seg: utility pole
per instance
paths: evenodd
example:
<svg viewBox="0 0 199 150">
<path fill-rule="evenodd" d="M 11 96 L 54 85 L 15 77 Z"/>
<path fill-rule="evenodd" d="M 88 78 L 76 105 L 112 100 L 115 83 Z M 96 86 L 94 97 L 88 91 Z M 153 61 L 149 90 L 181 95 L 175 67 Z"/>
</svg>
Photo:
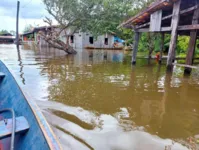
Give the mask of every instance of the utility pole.
<svg viewBox="0 0 199 150">
<path fill-rule="evenodd" d="M 16 23 L 16 43 L 18 47 L 19 43 L 19 35 L 18 31 L 19 17 L 19 13 L 20 3 L 21 2 L 17 1 L 17 10 Z"/>
</svg>

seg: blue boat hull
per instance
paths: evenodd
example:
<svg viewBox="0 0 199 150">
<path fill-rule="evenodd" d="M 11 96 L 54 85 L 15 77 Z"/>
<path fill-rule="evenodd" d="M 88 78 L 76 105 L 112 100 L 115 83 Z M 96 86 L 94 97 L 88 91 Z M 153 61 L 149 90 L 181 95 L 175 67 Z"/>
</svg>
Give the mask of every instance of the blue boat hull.
<svg viewBox="0 0 199 150">
<path fill-rule="evenodd" d="M 11 108 L 14 110 L 16 117 L 24 116 L 28 122 L 29 126 L 30 126 L 29 130 L 25 133 L 16 135 L 15 140 L 15 150 L 44 150 L 53 149 L 57 150 L 61 149 L 61 148 L 54 135 L 52 131 L 41 112 L 39 110 L 35 103 L 30 100 L 27 101 L 27 100 L 23 93 L 16 82 L 14 78 L 10 72 L 2 62 L 0 60 L 0 72 L 4 73 L 5 77 L 1 79 L 0 80 L 0 109 Z M 8 149 L 10 145 L 10 138 L 5 138 L 7 139 L 0 140 L 0 149 Z M 7 112 L 8 113 L 1 113 L 0 116 L 0 120 L 4 119 L 5 118 L 12 118 L 11 114 Z"/>
</svg>

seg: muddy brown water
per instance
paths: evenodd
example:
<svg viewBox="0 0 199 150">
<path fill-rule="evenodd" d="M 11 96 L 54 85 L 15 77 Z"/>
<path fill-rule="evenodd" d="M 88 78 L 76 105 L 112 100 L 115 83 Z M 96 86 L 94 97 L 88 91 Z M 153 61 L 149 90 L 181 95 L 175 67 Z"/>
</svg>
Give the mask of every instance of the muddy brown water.
<svg viewBox="0 0 199 150">
<path fill-rule="evenodd" d="M 37 103 L 59 139 L 64 149 L 72 149 L 123 150 L 144 150 L 148 149 L 157 150 L 168 150 L 166 149 L 178 150 L 191 148 L 198 149 L 199 121 L 199 71 L 195 69 L 190 77 L 183 77 L 183 67 L 174 67 L 174 73 L 166 73 L 165 63 L 160 66 L 153 59 L 149 65 L 146 59 L 139 59 L 136 66 L 132 67 L 130 63 L 131 59 L 127 53 L 122 51 L 100 50 L 78 50 L 78 54 L 70 56 L 61 51 L 48 48 L 40 48 L 33 46 L 21 46 L 19 52 L 14 45 L 0 45 L 0 58 L 14 74 L 17 81 L 24 91 L 31 95 L 31 99 Z"/>
</svg>

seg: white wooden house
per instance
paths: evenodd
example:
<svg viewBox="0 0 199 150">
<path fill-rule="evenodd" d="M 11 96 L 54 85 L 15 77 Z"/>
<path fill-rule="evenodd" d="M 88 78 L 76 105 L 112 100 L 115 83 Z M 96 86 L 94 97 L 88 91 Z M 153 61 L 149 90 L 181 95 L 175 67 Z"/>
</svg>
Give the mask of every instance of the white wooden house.
<svg viewBox="0 0 199 150">
<path fill-rule="evenodd" d="M 96 38 L 94 38 L 92 34 L 87 33 L 83 32 L 77 32 L 75 33 L 71 36 L 70 37 L 69 41 L 71 46 L 73 46 L 73 48 L 78 49 L 90 48 L 101 49 L 114 48 L 114 35 L 108 34 L 103 35 L 99 36 Z M 60 38 L 65 42 L 66 40 L 64 33 L 63 35 L 62 33 Z"/>
<path fill-rule="evenodd" d="M 71 34 L 69 41 L 71 46 L 75 49 L 82 49 L 86 48 L 95 49 L 110 49 L 114 48 L 115 36 L 112 34 L 107 34 L 99 36 L 96 38 L 93 37 L 92 34 L 87 33 L 83 32 L 75 32 L 72 36 Z M 46 41 L 39 36 L 38 32 L 41 31 L 45 32 L 47 30 L 51 28 L 51 27 L 47 26 L 49 27 L 43 26 L 45 27 L 40 27 L 34 28 L 31 32 L 23 34 L 22 37 L 22 41 L 25 42 L 35 42 L 35 43 L 40 45 L 41 46 L 46 46 L 48 45 Z M 66 41 L 65 31 L 68 35 L 69 34 L 71 33 L 71 29 L 67 29 L 67 30 L 62 32 L 60 35 L 60 39 L 64 42 L 66 42 Z M 53 26 L 54 29 L 58 31 L 61 29 L 56 26 Z M 32 38 L 27 38 L 30 37 Z"/>
</svg>

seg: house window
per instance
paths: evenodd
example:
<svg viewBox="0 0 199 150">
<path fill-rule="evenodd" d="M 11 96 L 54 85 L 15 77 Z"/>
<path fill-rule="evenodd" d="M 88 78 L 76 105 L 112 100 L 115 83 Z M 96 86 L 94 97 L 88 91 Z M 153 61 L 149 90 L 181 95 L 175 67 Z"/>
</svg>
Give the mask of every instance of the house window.
<svg viewBox="0 0 199 150">
<path fill-rule="evenodd" d="M 105 38 L 104 44 L 107 45 L 108 45 L 108 38 Z"/>
<path fill-rule="evenodd" d="M 89 43 L 92 44 L 94 43 L 94 41 L 93 37 L 89 37 Z"/>
<path fill-rule="evenodd" d="M 70 36 L 70 42 L 73 43 L 74 43 L 74 36 L 72 36 L 74 35 Z"/>
</svg>

